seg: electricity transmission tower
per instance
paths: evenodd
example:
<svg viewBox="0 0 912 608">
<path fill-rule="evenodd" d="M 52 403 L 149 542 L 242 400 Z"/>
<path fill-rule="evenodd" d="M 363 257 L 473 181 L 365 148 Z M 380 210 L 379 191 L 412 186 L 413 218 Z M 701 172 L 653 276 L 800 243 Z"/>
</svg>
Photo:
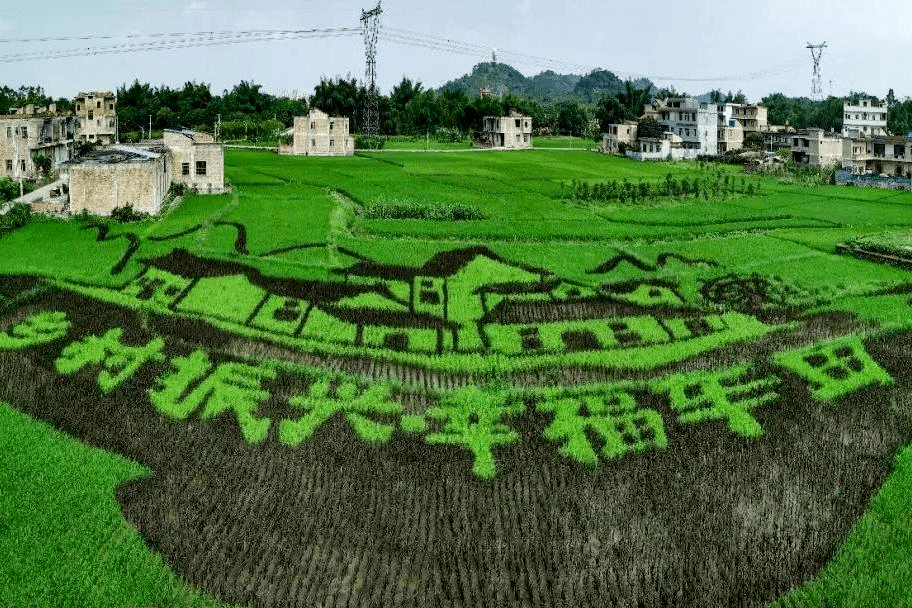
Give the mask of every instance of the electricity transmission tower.
<svg viewBox="0 0 912 608">
<path fill-rule="evenodd" d="M 365 79 L 368 88 L 366 102 L 364 109 L 364 121 L 363 132 L 369 136 L 376 136 L 379 132 L 379 107 L 377 89 L 377 72 L 376 68 L 377 52 L 377 44 L 380 25 L 380 16 L 382 12 L 380 0 L 378 0 L 377 6 L 369 11 L 362 10 L 361 20 L 365 51 L 366 62 Z"/>
<path fill-rule="evenodd" d="M 818 100 L 822 99 L 822 84 L 820 70 L 820 61 L 823 49 L 826 47 L 826 41 L 821 44 L 813 45 L 808 43 L 806 48 L 810 49 L 813 62 L 812 90 L 811 97 L 814 100 Z"/>
</svg>

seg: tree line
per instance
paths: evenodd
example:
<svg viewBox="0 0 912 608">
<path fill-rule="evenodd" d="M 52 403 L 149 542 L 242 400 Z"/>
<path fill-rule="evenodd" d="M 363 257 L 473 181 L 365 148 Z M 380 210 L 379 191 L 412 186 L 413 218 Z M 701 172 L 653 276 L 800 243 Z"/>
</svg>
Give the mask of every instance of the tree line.
<svg viewBox="0 0 912 608">
<path fill-rule="evenodd" d="M 220 139 L 239 139 L 275 135 L 292 124 L 293 117 L 305 115 L 312 106 L 330 114 L 349 117 L 352 133 L 361 132 L 368 93 L 363 83 L 350 76 L 321 79 L 307 99 L 291 99 L 265 93 L 259 83 L 242 81 L 220 95 L 213 93 L 208 83 L 187 82 L 179 89 L 135 81 L 117 88 L 119 129 L 122 134 L 147 135 L 148 129 L 187 128 L 211 132 L 220 119 Z M 479 130 L 484 115 L 503 115 L 516 111 L 531 117 L 536 134 L 570 134 L 597 138 L 610 124 L 639 119 L 644 106 L 661 97 L 684 94 L 671 89 L 642 88 L 628 79 L 616 93 L 593 89 L 584 97 L 541 102 L 513 94 L 471 98 L 459 88 L 426 89 L 421 82 L 405 77 L 386 95 L 377 95 L 382 135 L 434 135 L 454 138 Z M 770 124 L 787 125 L 800 129 L 811 127 L 840 131 L 842 127 L 843 102 L 869 98 L 888 107 L 888 131 L 902 135 L 912 130 L 912 98 L 898 99 L 891 88 L 884 98 L 855 91 L 844 97 L 831 96 L 821 101 L 775 93 L 763 97 L 760 102 L 768 108 Z M 65 98 L 53 99 L 39 86 L 21 86 L 17 90 L 4 85 L 0 90 L 0 114 L 8 114 L 11 108 L 31 103 L 37 105 L 56 103 L 60 110 L 72 110 L 72 100 Z M 742 92 L 724 94 L 715 90 L 699 97 L 711 103 L 747 102 Z"/>
</svg>

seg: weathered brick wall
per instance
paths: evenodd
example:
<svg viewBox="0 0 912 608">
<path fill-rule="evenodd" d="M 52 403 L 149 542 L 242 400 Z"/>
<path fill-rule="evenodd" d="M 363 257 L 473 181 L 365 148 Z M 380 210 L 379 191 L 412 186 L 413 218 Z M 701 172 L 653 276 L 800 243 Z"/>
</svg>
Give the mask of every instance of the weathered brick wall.
<svg viewBox="0 0 912 608">
<path fill-rule="evenodd" d="M 296 155 L 310 155 L 325 156 L 352 155 L 354 151 L 354 139 L 350 136 L 349 119 L 344 117 L 332 117 L 318 111 L 311 111 L 308 116 L 294 117 L 292 153 Z"/>
<path fill-rule="evenodd" d="M 183 183 L 201 193 L 218 193 L 224 191 L 224 155 L 222 143 L 180 143 L 180 145 L 169 145 L 166 139 L 171 170 L 171 179 L 176 182 Z M 205 162 L 205 174 L 198 174 L 197 167 L 197 162 Z"/>
<path fill-rule="evenodd" d="M 92 214 L 109 215 L 114 208 L 131 204 L 135 210 L 157 215 L 161 208 L 161 203 L 167 193 L 170 183 L 166 165 L 166 159 L 164 155 L 158 158 L 108 164 L 91 162 L 75 164 L 70 170 L 70 209 L 74 214 L 86 210 Z"/>
<path fill-rule="evenodd" d="M 25 171 L 21 176 L 31 178 L 37 177 L 37 170 L 32 161 L 32 154 L 37 152 L 46 156 L 52 160 L 52 169 L 57 169 L 59 165 L 72 157 L 72 140 L 75 123 L 71 117 L 61 116 L 37 116 L 26 118 L 0 118 L 0 176 L 19 176 L 20 172 L 15 165 L 20 161 L 25 161 Z M 8 161 L 12 161 L 12 170 L 7 169 Z M 24 128 L 26 137 L 22 137 Z"/>
<path fill-rule="evenodd" d="M 93 91 L 86 93 L 79 93 L 74 99 L 76 118 L 76 137 L 82 141 L 101 142 L 107 144 L 114 143 L 116 131 L 116 98 L 113 93 Z M 89 119 L 90 111 L 93 118 Z"/>
</svg>

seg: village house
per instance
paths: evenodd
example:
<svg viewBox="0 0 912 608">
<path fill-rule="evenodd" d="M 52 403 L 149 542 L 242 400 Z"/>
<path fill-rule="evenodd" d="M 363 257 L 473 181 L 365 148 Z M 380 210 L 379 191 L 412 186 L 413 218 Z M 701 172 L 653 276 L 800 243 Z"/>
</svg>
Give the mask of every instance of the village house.
<svg viewBox="0 0 912 608">
<path fill-rule="evenodd" d="M 114 208 L 131 205 L 134 210 L 152 214 L 159 213 L 172 183 L 183 183 L 197 193 L 221 193 L 225 191 L 224 176 L 223 145 L 214 141 L 211 135 L 187 130 L 164 130 L 164 139 L 139 147 L 119 145 L 105 146 L 89 152 L 63 165 L 69 189 L 69 211 L 74 214 L 83 211 L 99 215 L 109 215 Z"/>
<path fill-rule="evenodd" d="M 843 137 L 878 136 L 888 136 L 887 129 L 886 131 L 888 111 L 885 105 L 877 104 L 872 99 L 861 99 L 857 105 L 845 101 L 843 112 L 843 126 L 842 133 Z"/>
<path fill-rule="evenodd" d="M 843 143 L 842 137 L 838 134 L 828 133 L 818 128 L 812 128 L 805 130 L 799 131 L 792 135 L 792 143 L 790 147 L 794 163 L 815 167 L 838 165 L 842 159 Z"/>
<path fill-rule="evenodd" d="M 74 107 L 76 118 L 76 137 L 78 141 L 104 144 L 112 144 L 117 142 L 116 95 L 108 91 L 91 91 L 89 92 L 79 92 L 74 99 Z"/>
<path fill-rule="evenodd" d="M 856 175 L 887 175 L 897 177 L 912 178 L 912 140 L 902 136 L 882 136 L 846 138 L 842 139 L 842 168 Z"/>
<path fill-rule="evenodd" d="M 791 148 L 793 135 L 796 131 L 792 126 L 769 125 L 767 129 L 762 133 L 764 150 L 774 152 L 784 148 Z"/>
<path fill-rule="evenodd" d="M 163 142 L 167 151 L 171 176 L 171 181 L 185 184 L 193 190 L 202 193 L 220 193 L 224 191 L 224 161 L 223 144 L 215 142 L 212 135 L 188 130 L 176 130 L 164 129 Z"/>
<path fill-rule="evenodd" d="M 523 149 L 532 147 L 532 117 L 524 116 L 512 110 L 508 116 L 484 116 L 482 130 L 474 143 L 475 147 L 509 149 Z"/>
<path fill-rule="evenodd" d="M 653 118 L 662 126 L 663 132 L 673 133 L 681 139 L 680 145 L 671 147 L 681 150 L 682 158 L 694 158 L 699 155 L 717 155 L 718 120 L 716 104 L 704 104 L 691 97 L 669 97 L 665 99 L 658 99 L 645 106 L 643 118 Z M 677 143 L 670 139 L 669 143 Z"/>
<path fill-rule="evenodd" d="M 354 154 L 354 140 L 350 135 L 349 118 L 345 117 L 330 116 L 317 108 L 312 108 L 307 116 L 294 117 L 292 130 L 293 142 L 291 146 L 284 145 L 279 147 L 279 153 L 284 154 L 322 156 L 348 156 Z"/>
<path fill-rule="evenodd" d="M 63 163 L 72 158 L 74 147 L 74 120 L 71 116 L 57 112 L 55 104 L 44 107 L 36 107 L 32 105 L 12 109 L 12 114 L 0 117 L 0 175 L 17 179 L 35 179 L 39 172 L 33 161 L 33 155 L 38 154 L 51 159 L 51 170 L 55 170 Z"/>
<path fill-rule="evenodd" d="M 627 120 L 621 123 L 608 125 L 607 131 L 602 134 L 602 143 L 599 149 L 603 152 L 612 153 L 623 153 L 634 145 L 637 139 L 637 133 L 638 125 L 637 121 Z"/>
<path fill-rule="evenodd" d="M 69 209 L 71 213 L 87 212 L 100 215 L 110 215 L 114 208 L 131 205 L 135 211 L 156 214 L 160 212 L 163 201 L 170 187 L 171 179 L 167 152 L 162 145 L 151 149 L 114 145 L 89 152 L 78 159 L 68 164 L 69 186 Z"/>
</svg>

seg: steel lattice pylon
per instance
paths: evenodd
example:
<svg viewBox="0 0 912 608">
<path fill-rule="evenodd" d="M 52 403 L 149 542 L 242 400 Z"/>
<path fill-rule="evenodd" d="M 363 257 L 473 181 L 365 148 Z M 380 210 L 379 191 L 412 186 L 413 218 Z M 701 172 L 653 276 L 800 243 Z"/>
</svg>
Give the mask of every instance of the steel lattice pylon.
<svg viewBox="0 0 912 608">
<path fill-rule="evenodd" d="M 820 71 L 820 61 L 823 49 L 826 47 L 826 41 L 821 44 L 813 45 L 808 43 L 806 48 L 810 49 L 812 55 L 813 63 L 812 91 L 811 98 L 815 100 L 820 100 L 822 97 L 822 87 Z"/>
<path fill-rule="evenodd" d="M 367 95 L 363 115 L 364 122 L 362 132 L 369 136 L 375 136 L 379 134 L 379 108 L 377 86 L 377 46 L 380 24 L 380 16 L 382 12 L 380 0 L 378 0 L 377 6 L 369 11 L 362 10 L 361 20 L 365 49 L 366 64 L 365 75 L 365 80 L 367 88 Z"/>
</svg>

